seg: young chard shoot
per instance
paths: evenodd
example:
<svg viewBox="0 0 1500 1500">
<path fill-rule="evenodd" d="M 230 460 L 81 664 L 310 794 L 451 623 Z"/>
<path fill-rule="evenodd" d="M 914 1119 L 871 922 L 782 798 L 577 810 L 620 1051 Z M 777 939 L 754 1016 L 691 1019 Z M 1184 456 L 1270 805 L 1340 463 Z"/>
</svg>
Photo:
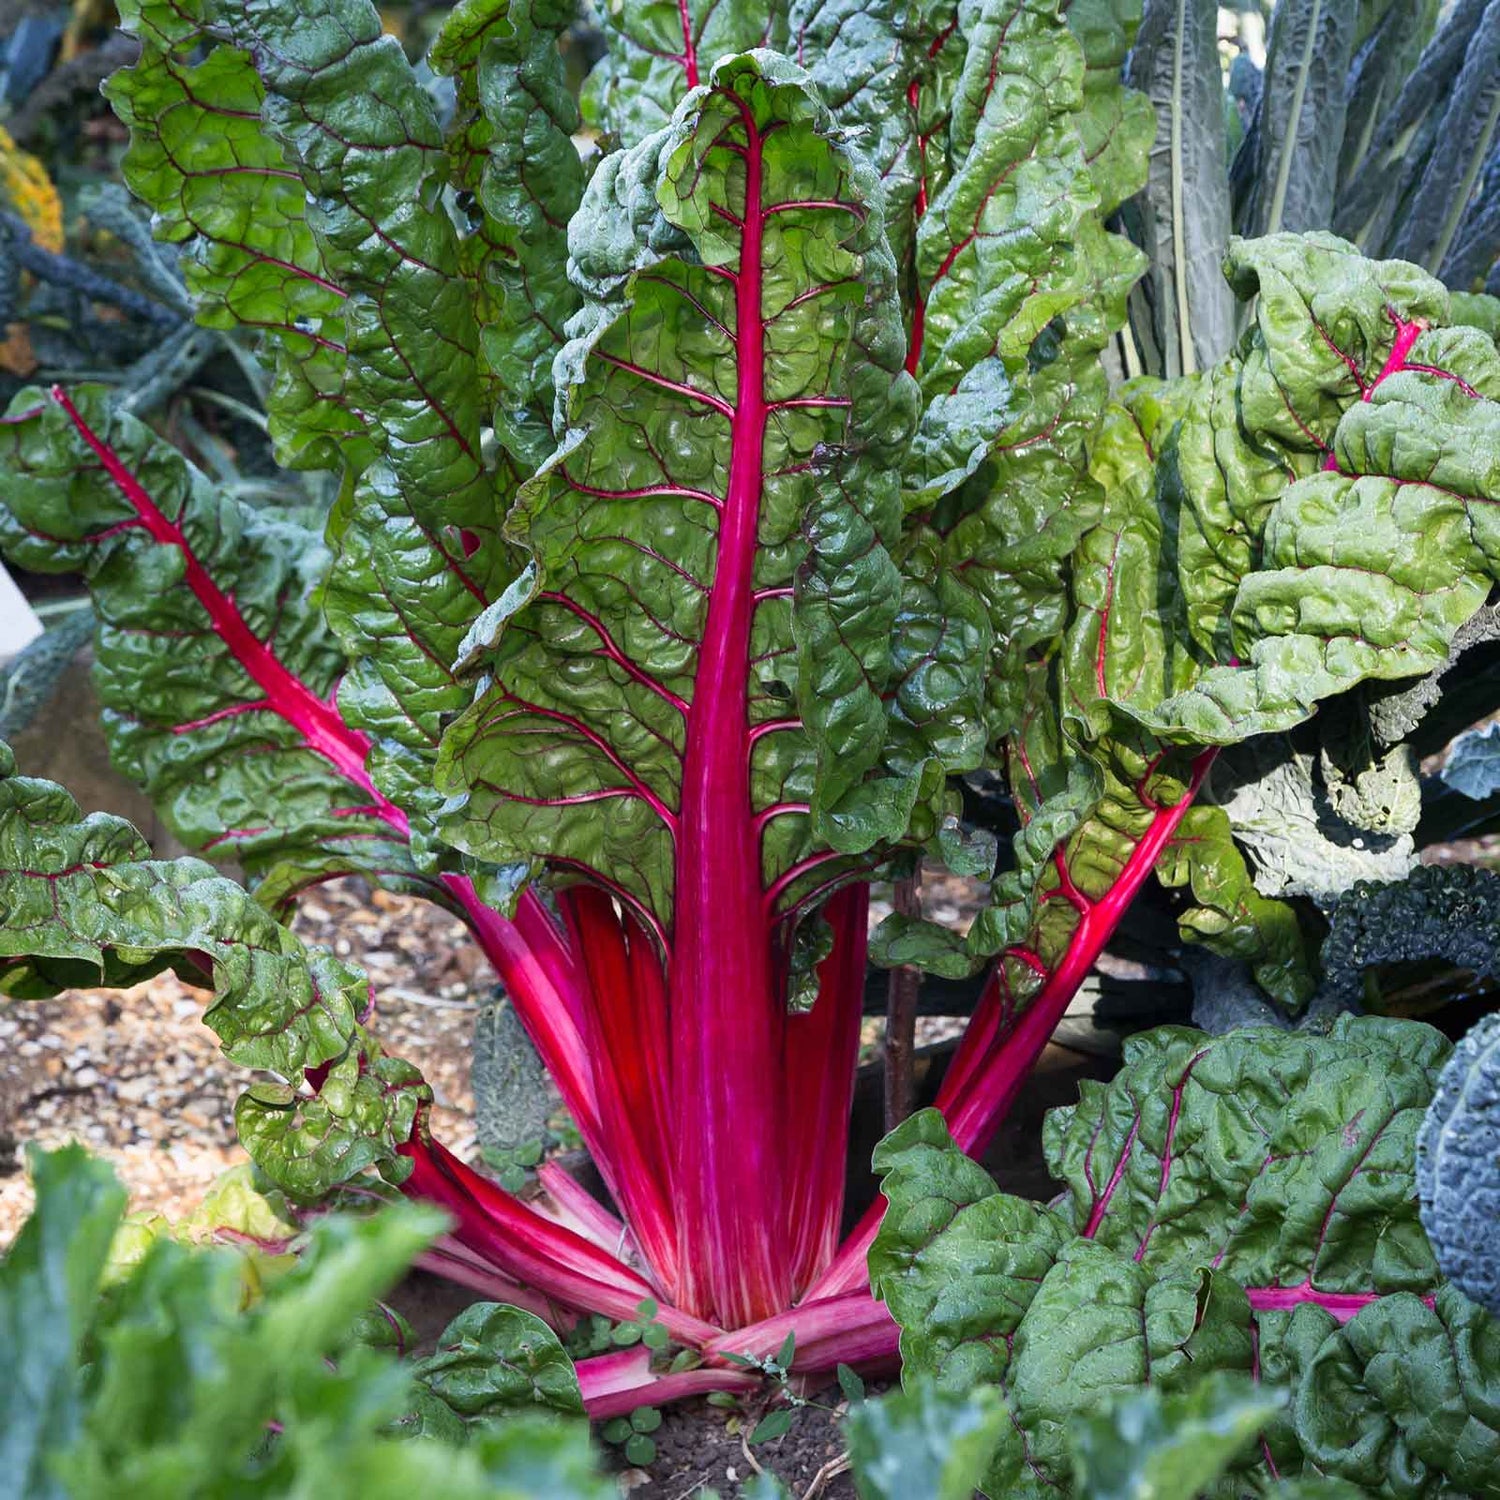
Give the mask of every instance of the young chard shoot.
<svg viewBox="0 0 1500 1500">
<path fill-rule="evenodd" d="M 374 1040 L 375 1006 L 359 973 L 302 945 L 197 861 L 160 865 L 120 824 L 83 819 L 59 788 L 10 774 L 0 784 L 0 990 L 24 995 L 176 965 L 217 986 L 208 1018 L 232 1059 L 277 1075 L 245 1093 L 236 1120 L 251 1156 L 287 1191 L 312 1199 L 373 1168 L 453 1220 L 424 1263 L 566 1329 L 591 1316 L 658 1326 L 691 1356 L 657 1369 L 657 1336 L 579 1364 L 585 1406 L 605 1419 L 701 1390 L 746 1391 L 783 1347 L 797 1375 L 892 1360 L 898 1333 L 865 1268 L 881 1209 L 838 1244 L 872 880 L 924 852 L 988 876 L 994 852 L 964 838 L 953 777 L 1002 769 L 1024 823 L 988 906 L 964 936 L 895 918 L 880 933 L 881 960 L 990 977 L 938 1103 L 959 1148 L 980 1152 L 1133 898 L 1151 876 L 1187 889 L 1185 933 L 1251 963 L 1269 992 L 1295 1006 L 1311 988 L 1295 914 L 1256 893 L 1222 808 L 1199 804 L 1219 747 L 1299 723 L 1332 694 L 1432 670 L 1500 572 L 1500 359 L 1487 336 L 1450 325 L 1447 292 L 1415 267 L 1367 261 L 1326 235 L 1235 243 L 1227 270 L 1255 317 L 1235 353 L 1199 376 L 1108 391 L 1101 361 L 1141 262 L 1102 222 L 1143 183 L 1151 118 L 1053 4 L 1002 0 L 895 6 L 626 4 L 585 103 L 619 147 L 584 171 L 556 39 L 571 17 L 547 0 L 466 0 L 447 18 L 430 60 L 455 86 L 446 120 L 366 0 L 133 2 L 123 8 L 143 52 L 109 87 L 132 136 L 125 175 L 185 256 L 203 322 L 260 330 L 279 457 L 343 477 L 325 539 L 237 504 L 96 388 L 22 392 L 4 421 L 0 547 L 26 569 L 83 572 L 98 608 L 97 675 L 114 753 L 195 848 L 238 860 L 272 912 L 314 882 L 349 872 L 433 898 L 460 915 L 495 968 L 610 1190 L 612 1210 L 552 1163 L 524 1202 L 431 1136 L 426 1085 Z"/>
</svg>

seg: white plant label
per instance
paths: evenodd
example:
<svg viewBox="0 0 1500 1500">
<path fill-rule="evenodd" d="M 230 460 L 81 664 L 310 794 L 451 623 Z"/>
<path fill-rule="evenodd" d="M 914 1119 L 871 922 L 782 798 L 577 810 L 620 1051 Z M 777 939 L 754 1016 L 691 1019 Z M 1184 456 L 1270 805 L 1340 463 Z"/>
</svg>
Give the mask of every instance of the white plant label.
<svg viewBox="0 0 1500 1500">
<path fill-rule="evenodd" d="M 17 654 L 44 632 L 42 623 L 1 563 L 0 566 L 0 664 Z"/>
</svg>

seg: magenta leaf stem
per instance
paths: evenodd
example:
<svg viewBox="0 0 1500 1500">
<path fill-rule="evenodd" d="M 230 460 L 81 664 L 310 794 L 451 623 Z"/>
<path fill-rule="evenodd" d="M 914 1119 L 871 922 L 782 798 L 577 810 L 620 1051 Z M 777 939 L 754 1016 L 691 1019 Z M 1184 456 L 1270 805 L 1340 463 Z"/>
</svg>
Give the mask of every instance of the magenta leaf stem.
<svg viewBox="0 0 1500 1500">
<path fill-rule="evenodd" d="M 687 731 L 676 850 L 674 930 L 670 982 L 672 1095 L 675 1118 L 674 1194 L 679 1243 L 693 1247 L 681 1268 L 683 1299 L 691 1307 L 710 1307 L 731 1327 L 750 1323 L 786 1307 L 792 1295 L 791 1263 L 781 1230 L 784 1148 L 780 1079 L 785 1027 L 772 972 L 770 930 L 764 907 L 759 834 L 752 813 L 750 765 L 745 747 L 767 413 L 762 305 L 763 141 L 752 112 L 733 94 L 724 95 L 738 107 L 743 133 L 744 206 L 738 263 L 730 273 L 735 289 L 737 373 L 727 488 Z"/>
</svg>

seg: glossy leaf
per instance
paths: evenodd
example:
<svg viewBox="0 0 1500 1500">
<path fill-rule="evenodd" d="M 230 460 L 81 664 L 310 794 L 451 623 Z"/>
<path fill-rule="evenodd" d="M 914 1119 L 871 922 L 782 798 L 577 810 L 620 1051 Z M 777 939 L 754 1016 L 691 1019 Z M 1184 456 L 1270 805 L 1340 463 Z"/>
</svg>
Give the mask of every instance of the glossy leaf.
<svg viewBox="0 0 1500 1500">
<path fill-rule="evenodd" d="M 600 18 L 611 28 L 610 50 L 588 77 L 585 110 L 620 143 L 630 147 L 667 125 L 687 91 L 707 82 L 714 64 L 723 57 L 765 46 L 785 52 L 788 40 L 786 7 L 782 0 L 760 3 L 742 0 L 627 0 L 604 10 Z"/>
<path fill-rule="evenodd" d="M 816 1175 L 783 1167 L 777 1144 L 786 1110 L 782 999 L 793 979 L 796 924 L 881 844 L 905 833 L 917 796 L 941 791 L 937 769 L 879 767 L 899 584 L 887 547 L 900 525 L 899 456 L 917 398 L 905 372 L 894 265 L 878 224 L 878 182 L 789 61 L 758 52 L 716 64 L 709 87 L 685 100 L 669 130 L 602 163 L 569 230 L 574 277 L 589 299 L 557 364 L 567 436 L 523 492 L 509 526 L 533 557 L 523 581 L 475 623 L 464 663 L 485 668 L 477 702 L 446 732 L 438 774 L 445 837 L 485 859 L 541 861 L 626 903 L 635 946 L 671 956 L 658 1001 L 662 1038 L 656 1099 L 631 1115 L 673 1104 L 672 1202 L 693 1304 L 735 1324 L 780 1307 L 793 1271 L 776 1219 Z M 755 1148 L 728 1156 L 688 1122 L 706 1108 L 737 1112 Z M 827 1205 L 792 1217 L 792 1243 L 826 1222 Z M 730 1039 L 749 1087 L 722 1066 Z M 832 1000 L 812 1024 L 851 1014 Z"/>
<path fill-rule="evenodd" d="M 1050 1167 L 1068 1188 L 1048 1209 L 988 1190 L 984 1173 L 951 1147 L 935 1114 L 913 1116 L 876 1154 L 890 1208 L 871 1256 L 872 1280 L 902 1327 L 902 1353 L 910 1375 L 929 1374 L 950 1391 L 999 1384 L 1015 1418 L 985 1485 L 988 1493 L 1021 1496 L 1067 1490 L 1066 1434 L 1078 1413 L 1154 1385 L 1167 1396 L 1216 1370 L 1256 1374 L 1292 1389 L 1292 1403 L 1246 1462 L 1270 1453 L 1281 1476 L 1320 1472 L 1377 1488 L 1388 1473 L 1407 1475 L 1410 1495 L 1483 1491 L 1500 1463 L 1490 1375 L 1500 1330 L 1444 1284 L 1418 1220 L 1411 1155 L 1448 1043 L 1420 1023 L 1339 1019 L 1323 1037 L 1251 1029 L 1215 1039 L 1167 1028 L 1127 1042 L 1125 1068 L 1109 1086 L 1085 1085 L 1081 1104 L 1051 1114 L 1043 1137 Z M 1463 1444 L 1439 1435 L 1469 1426 Z M 1449 1337 L 1474 1354 L 1455 1359 Z"/>
<path fill-rule="evenodd" d="M 1199 396 L 1190 424 L 1208 421 L 1221 477 L 1195 487 L 1184 460 L 1185 508 L 1202 540 L 1177 546 L 1178 576 L 1190 616 L 1207 623 L 1238 568 L 1228 641 L 1203 641 L 1223 665 L 1190 668 L 1180 654 L 1141 682 L 1127 672 L 1140 624 L 1125 614 L 1124 630 L 1094 635 L 1104 687 L 1119 665 L 1128 690 L 1112 700 L 1154 733 L 1220 744 L 1299 723 L 1317 701 L 1366 680 L 1418 675 L 1445 660 L 1453 635 L 1482 606 L 1492 578 L 1490 515 L 1496 482 L 1488 458 L 1500 420 L 1500 367 L 1490 342 L 1474 331 L 1443 328 L 1447 299 L 1439 285 L 1400 263 L 1363 261 L 1330 236 L 1239 244 L 1229 262 L 1239 291 L 1258 290 L 1256 334 L 1240 364 L 1216 375 L 1211 400 Z M 1205 543 L 1232 563 L 1207 582 L 1187 565 Z M 1221 475 L 1236 483 L 1242 452 L 1249 482 L 1239 503 Z M 1220 404 L 1217 385 L 1230 378 L 1233 405 Z M 1267 464 L 1266 453 L 1285 453 L 1289 473 Z M 1176 441 L 1185 452 L 1193 439 L 1186 421 Z"/>
<path fill-rule="evenodd" d="M 1081 45 L 1086 67 L 1082 111 L 1078 123 L 1079 134 L 1104 213 L 1110 213 L 1140 189 L 1144 180 L 1144 156 L 1156 136 L 1151 102 L 1123 79 L 1124 66 L 1141 24 L 1144 0 L 1072 0 L 1066 9 L 1068 24 Z"/>
<path fill-rule="evenodd" d="M 120 13 L 122 26 L 141 40 L 141 58 L 109 79 L 107 95 L 132 138 L 122 166 L 128 187 L 153 210 L 156 235 L 185 249 L 184 269 L 199 321 L 216 328 L 240 327 L 261 332 L 278 377 L 266 407 L 281 461 L 295 465 L 332 466 L 341 458 L 358 470 L 374 455 L 366 415 L 344 394 L 345 292 L 331 273 L 309 222 L 305 194 L 282 143 L 267 131 L 260 116 L 265 92 L 246 51 L 229 43 L 218 29 L 217 0 L 172 4 L 152 0 L 127 0 Z"/>
<path fill-rule="evenodd" d="M 910 6 L 883 0 L 864 5 L 857 0 L 792 0 L 788 22 L 789 36 L 796 39 L 796 54 L 841 125 L 858 133 L 861 145 L 884 183 L 886 231 L 899 265 L 905 266 L 912 253 L 914 232 L 952 169 L 946 138 L 960 116 L 974 111 L 977 78 L 967 64 L 971 40 L 1007 7 L 942 0 L 921 0 Z M 1017 32 L 1016 50 L 1027 45 L 1022 31 Z M 919 324 L 914 324 L 913 342 L 920 342 Z"/>
<path fill-rule="evenodd" d="M 1222 956 L 1248 961 L 1258 985 L 1288 1008 L 1295 1009 L 1310 998 L 1315 988 L 1310 960 L 1295 909 L 1285 902 L 1265 898 L 1255 886 L 1245 859 L 1236 844 L 1232 822 L 1222 807 L 1198 806 L 1187 811 L 1176 836 L 1157 864 L 1157 876 L 1167 888 L 1186 887 L 1193 904 L 1178 912 L 1178 929 L 1186 940 L 1195 942 Z"/>
<path fill-rule="evenodd" d="M 96 601 L 95 680 L 114 763 L 147 791 L 170 828 L 192 848 L 238 861 L 272 904 L 313 879 L 354 870 L 405 883 L 414 877 L 404 839 L 372 804 L 360 757 L 330 701 L 346 664 L 315 603 L 330 562 L 317 536 L 216 492 L 214 485 L 134 417 L 110 411 L 100 390 L 84 387 L 73 403 L 33 390 L 19 393 L 0 432 L 8 483 L 0 516 L 0 549 L 34 572 L 81 572 Z"/>
<path fill-rule="evenodd" d="M 74 801 L 55 783 L 16 775 L 9 751 L 0 746 L 0 993 L 36 999 L 82 984 L 125 986 L 172 966 L 193 984 L 211 980 L 215 998 L 204 1015 L 231 1061 L 291 1078 L 332 1063 L 313 1095 L 280 1084 L 253 1084 L 237 1108 L 237 1121 L 249 1149 L 274 1180 L 301 1196 L 315 1196 L 372 1164 L 394 1171 L 395 1145 L 409 1137 L 416 1109 L 430 1095 L 413 1068 L 374 1053 L 358 1028 L 369 1006 L 369 982 L 361 972 L 325 952 L 307 949 L 239 887 L 196 859 L 156 861 L 141 836 L 122 820 L 98 813 L 82 819 Z M 276 1122 L 257 1130 L 259 1118 Z"/>
<path fill-rule="evenodd" d="M 786 64 L 764 60 L 725 62 L 708 94 L 683 110 L 670 134 L 605 161 L 570 232 L 574 259 L 593 300 L 558 369 L 567 376 L 568 438 L 526 491 L 512 524 L 536 558 L 525 587 L 491 611 L 469 644 L 496 680 L 446 740 L 440 784 L 456 796 L 444 827 L 461 846 L 505 858 L 543 857 L 595 872 L 663 925 L 673 921 L 674 879 L 697 869 L 695 799 L 720 740 L 750 769 L 743 810 L 766 824 L 746 900 L 771 886 L 786 905 L 804 888 L 790 872 L 809 854 L 809 815 L 854 850 L 904 827 L 901 808 L 862 807 L 851 822 L 839 822 L 838 803 L 871 765 L 884 713 L 875 688 L 887 678 L 894 573 L 884 546 L 897 521 L 894 476 L 882 461 L 895 450 L 911 407 L 910 385 L 898 373 L 900 343 L 890 259 L 867 207 L 868 169 L 830 138 L 831 124 Z M 748 148 L 755 171 L 749 208 L 741 159 Z M 719 824 L 715 857 L 728 861 L 729 825 Z M 658 428 L 648 443 L 639 424 L 648 408 Z M 794 611 L 806 652 L 792 639 Z"/>
<path fill-rule="evenodd" d="M 280 1188 L 299 1200 L 314 1201 L 373 1167 L 393 1182 L 402 1180 L 409 1170 L 396 1152 L 410 1137 L 421 1108 L 431 1100 L 431 1092 L 414 1066 L 399 1059 L 381 1056 L 374 1044 L 362 1036 L 354 1051 L 321 1073 L 314 1093 L 277 1083 L 254 1083 L 235 1101 L 235 1125 L 239 1138 L 258 1166 Z"/>
<path fill-rule="evenodd" d="M 518 465 L 532 470 L 552 450 L 552 362 L 563 341 L 563 325 L 579 303 L 566 275 L 566 223 L 578 206 L 585 172 L 572 139 L 581 127 L 577 107 L 567 88 L 557 38 L 573 19 L 574 6 L 566 0 L 472 0 L 451 12 L 429 55 L 435 72 L 453 76 L 458 96 L 448 138 L 456 188 L 463 194 L 472 229 L 460 249 L 461 265 L 472 286 L 482 359 L 490 375 L 497 433 Z"/>
<path fill-rule="evenodd" d="M 120 985 L 136 982 L 174 964 L 199 980 L 211 971 L 220 1007 L 209 1019 L 226 1025 L 225 1045 L 242 1064 L 291 1073 L 341 1055 L 367 1000 L 367 980 L 329 955 L 311 954 L 236 885 L 197 860 L 155 861 L 145 840 L 125 821 L 101 813 L 84 818 L 72 798 L 53 782 L 18 775 L 8 748 L 0 758 L 0 824 L 5 842 L 3 947 L 5 993 L 36 999 L 82 981 Z"/>
<path fill-rule="evenodd" d="M 956 660 L 988 664 L 983 718 L 970 707 L 974 689 L 954 681 L 945 715 L 937 714 L 940 750 L 950 771 L 973 765 L 978 744 L 965 744 L 951 721 L 960 719 L 995 740 L 1015 725 L 1028 652 L 1057 635 L 1065 614 L 1064 561 L 1096 515 L 1097 495 L 1086 479 L 1086 449 L 1106 393 L 1098 353 L 1124 321 L 1124 299 L 1141 259 L 1122 238 L 1103 233 L 1100 218 L 1111 202 L 1096 180 L 1086 131 L 1084 55 L 1051 5 L 961 4 L 928 66 L 959 69 L 950 95 L 939 74 L 916 90 L 922 170 L 914 248 L 915 293 L 907 362 L 924 392 L 925 411 L 906 463 L 909 521 L 899 560 L 906 582 L 902 641 L 933 643 L 919 660 L 939 680 L 956 678 Z M 1114 134 L 1124 196 L 1143 181 L 1148 134 Z M 924 723 L 923 712 L 898 708 L 894 724 L 900 736 L 905 718 Z"/>
<path fill-rule="evenodd" d="M 515 1307 L 494 1303 L 476 1303 L 451 1322 L 439 1337 L 436 1351 L 417 1363 L 413 1376 L 468 1423 L 494 1421 L 538 1406 L 582 1417 L 583 1406 L 575 1367 L 552 1330 L 535 1315 Z"/>
<path fill-rule="evenodd" d="M 464 707 L 471 695 L 451 671 L 463 638 L 476 615 L 512 578 L 515 565 L 499 531 L 512 480 L 488 468 L 479 445 L 485 407 L 475 310 L 456 227 L 440 196 L 451 166 L 433 102 L 368 0 L 320 0 L 292 14 L 271 3 L 252 3 L 222 17 L 235 42 L 252 56 L 265 91 L 263 118 L 317 208 L 309 222 L 328 272 L 345 291 L 345 397 L 369 414 L 381 452 L 335 509 L 328 534 L 336 557 L 322 597 L 327 617 L 350 660 L 338 697 L 345 718 L 376 741 L 368 769 L 380 790 L 414 817 L 418 852 L 430 845 L 431 768 L 443 716 Z"/>
</svg>

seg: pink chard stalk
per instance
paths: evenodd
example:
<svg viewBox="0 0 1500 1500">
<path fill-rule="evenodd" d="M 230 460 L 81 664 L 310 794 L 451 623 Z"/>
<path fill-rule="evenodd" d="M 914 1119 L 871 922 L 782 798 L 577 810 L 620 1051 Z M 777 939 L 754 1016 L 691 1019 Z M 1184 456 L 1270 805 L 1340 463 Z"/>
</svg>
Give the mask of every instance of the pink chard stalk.
<svg viewBox="0 0 1500 1500">
<path fill-rule="evenodd" d="M 1218 746 L 1291 724 L 1359 679 L 1422 671 L 1489 587 L 1477 553 L 1449 556 L 1446 592 L 1337 556 L 1298 493 L 1376 483 L 1393 399 L 1479 400 L 1435 282 L 1328 240 L 1268 239 L 1230 256 L 1239 290 L 1260 291 L 1254 353 L 1172 386 L 1135 382 L 1110 406 L 1101 362 L 1141 258 L 1101 223 L 1142 182 L 1152 120 L 1138 97 L 1095 79 L 1058 11 L 1004 0 L 927 6 L 924 35 L 896 7 L 763 6 L 683 0 L 681 46 L 662 47 L 659 6 L 624 5 L 588 93 L 613 145 L 586 181 L 557 42 L 571 15 L 549 1 L 464 0 L 430 54 L 455 97 L 446 122 L 367 0 L 194 2 L 171 12 L 121 5 L 143 52 L 108 88 L 132 135 L 125 174 L 176 244 L 204 323 L 253 330 L 272 375 L 266 413 L 282 461 L 342 476 L 325 539 L 233 500 L 97 388 L 22 394 L 5 420 L 0 545 L 23 567 L 84 573 L 98 605 L 97 676 L 114 753 L 193 847 L 239 861 L 263 906 L 280 912 L 313 882 L 352 873 L 437 900 L 461 917 L 497 973 L 610 1192 L 606 1207 L 555 1164 L 520 1198 L 434 1140 L 421 1077 L 379 1049 L 358 974 L 318 958 L 296 1000 L 242 984 L 215 949 L 213 1024 L 231 1057 L 278 1074 L 240 1101 L 240 1136 L 273 1182 L 313 1200 L 373 1170 L 451 1216 L 424 1264 L 565 1330 L 589 1313 L 631 1321 L 642 1305 L 695 1360 L 668 1372 L 646 1345 L 579 1364 L 585 1406 L 598 1417 L 709 1389 L 746 1389 L 792 1334 L 798 1374 L 893 1364 L 898 1332 L 866 1269 L 883 1202 L 843 1241 L 845 1166 L 867 962 L 870 884 L 924 855 L 991 877 L 996 851 L 960 826 L 956 777 L 987 768 L 1006 775 L 1023 827 L 974 927 L 956 935 L 903 915 L 878 929 L 879 959 L 989 977 L 936 1102 L 959 1148 L 980 1155 L 1135 896 L 1151 875 L 1185 888 L 1184 931 L 1253 963 L 1269 991 L 1296 1002 L 1309 986 L 1294 916 L 1256 894 L 1219 808 L 1198 805 Z M 1388 586 L 1408 615 L 1362 654 L 1314 650 L 1368 622 L 1277 605 L 1347 561 L 1365 589 Z M 1312 287 L 1337 280 L 1343 301 L 1330 327 L 1311 317 Z M 1274 375 L 1293 349 L 1304 390 Z"/>
</svg>

